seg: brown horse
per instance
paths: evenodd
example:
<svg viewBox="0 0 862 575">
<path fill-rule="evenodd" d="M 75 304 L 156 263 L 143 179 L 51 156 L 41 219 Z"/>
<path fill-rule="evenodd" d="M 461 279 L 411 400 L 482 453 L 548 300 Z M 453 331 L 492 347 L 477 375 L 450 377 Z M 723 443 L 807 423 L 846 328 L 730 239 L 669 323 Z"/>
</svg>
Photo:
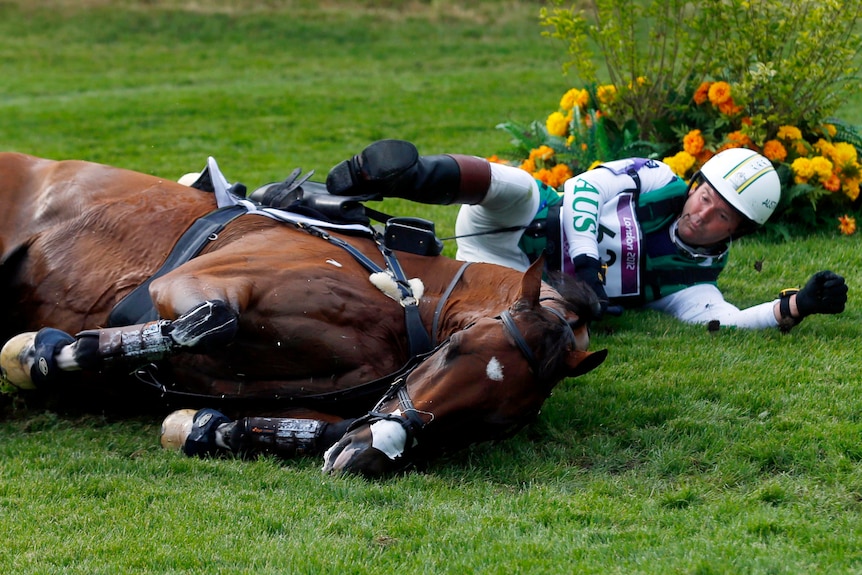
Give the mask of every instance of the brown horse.
<svg viewBox="0 0 862 575">
<path fill-rule="evenodd" d="M 324 469 L 378 475 L 446 450 L 510 435 L 535 415 L 557 381 L 589 371 L 601 363 L 607 352 L 587 352 L 591 299 L 578 285 L 568 294 L 543 282 L 539 262 L 525 274 L 502 267 L 398 252 L 396 262 L 415 289 L 395 295 L 369 281 L 368 261 L 395 277 L 384 256 L 391 256 L 373 234 L 335 232 L 247 213 L 208 237 L 199 255 L 157 278 L 148 287 L 157 319 L 136 324 L 110 326 L 110 313 L 121 300 L 155 273 L 188 227 L 217 208 L 214 194 L 149 175 L 81 161 L 54 161 L 13 153 L 0 154 L 0 288 L 2 292 L 0 338 L 11 341 L 3 350 L 3 376 L 26 393 L 73 398 L 111 397 L 111 401 L 138 402 L 142 397 L 163 400 L 163 405 L 214 406 L 238 418 L 255 414 L 343 423 L 314 447 L 326 451 Z M 420 355 L 410 347 L 418 324 L 435 349 Z M 185 438 L 191 425 L 204 425 L 196 419 L 185 422 Z M 419 319 L 411 329 L 408 310 Z"/>
</svg>

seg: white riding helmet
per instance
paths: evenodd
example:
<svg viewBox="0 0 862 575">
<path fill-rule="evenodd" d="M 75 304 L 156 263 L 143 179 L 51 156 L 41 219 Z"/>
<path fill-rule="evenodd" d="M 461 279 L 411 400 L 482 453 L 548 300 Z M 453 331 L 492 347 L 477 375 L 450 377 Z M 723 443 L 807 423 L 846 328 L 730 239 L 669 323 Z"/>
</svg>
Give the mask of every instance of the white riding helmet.
<svg viewBox="0 0 862 575">
<path fill-rule="evenodd" d="M 760 225 L 764 224 L 773 213 L 780 199 L 781 189 L 779 178 L 772 164 L 768 159 L 752 150 L 744 148 L 731 148 L 717 154 L 706 162 L 700 170 L 700 174 L 721 197 L 748 219 Z"/>
</svg>

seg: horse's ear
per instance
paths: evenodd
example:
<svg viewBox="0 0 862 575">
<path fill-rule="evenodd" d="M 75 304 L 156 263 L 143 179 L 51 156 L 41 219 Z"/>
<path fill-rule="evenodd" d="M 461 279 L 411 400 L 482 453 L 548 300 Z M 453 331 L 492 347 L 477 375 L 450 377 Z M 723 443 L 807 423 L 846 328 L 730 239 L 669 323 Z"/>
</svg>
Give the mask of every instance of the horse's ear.
<svg viewBox="0 0 862 575">
<path fill-rule="evenodd" d="M 598 367 L 606 358 L 608 353 L 607 349 L 592 352 L 586 351 L 573 351 L 567 355 L 566 364 L 568 369 L 566 375 L 569 377 L 576 377 L 584 374 Z"/>
<path fill-rule="evenodd" d="M 518 300 L 526 302 L 530 307 L 537 307 L 539 302 L 544 264 L 544 254 L 535 261 L 529 266 L 522 279 L 521 287 Z"/>
</svg>

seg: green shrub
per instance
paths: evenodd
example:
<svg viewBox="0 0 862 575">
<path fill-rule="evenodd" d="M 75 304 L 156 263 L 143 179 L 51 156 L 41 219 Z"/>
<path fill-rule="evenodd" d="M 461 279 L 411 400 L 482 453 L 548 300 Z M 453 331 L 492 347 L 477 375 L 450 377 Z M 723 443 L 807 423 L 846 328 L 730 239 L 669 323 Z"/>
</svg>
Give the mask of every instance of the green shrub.
<svg viewBox="0 0 862 575">
<path fill-rule="evenodd" d="M 784 188 L 779 218 L 774 218 L 770 228 L 787 235 L 788 224 L 808 230 L 835 223 L 834 214 L 859 207 L 861 136 L 856 127 L 831 116 L 853 91 L 859 89 L 861 37 L 855 31 L 862 14 L 862 0 L 706 0 L 696 3 L 677 0 L 588 0 L 585 8 L 563 6 L 563 0 L 552 0 L 540 13 L 546 36 L 565 41 L 569 57 L 563 69 L 575 71 L 583 88 L 573 88 L 562 97 L 559 110 L 552 111 L 544 123 L 521 124 L 510 122 L 499 125 L 512 135 L 517 148 L 515 161 L 550 185 L 559 186 L 568 174 L 586 170 L 596 162 L 638 155 L 665 160 L 681 177 L 690 178 L 713 154 L 729 147 L 748 147 L 766 155 L 778 169 Z M 601 84 L 594 49 L 603 61 L 609 82 Z"/>
</svg>

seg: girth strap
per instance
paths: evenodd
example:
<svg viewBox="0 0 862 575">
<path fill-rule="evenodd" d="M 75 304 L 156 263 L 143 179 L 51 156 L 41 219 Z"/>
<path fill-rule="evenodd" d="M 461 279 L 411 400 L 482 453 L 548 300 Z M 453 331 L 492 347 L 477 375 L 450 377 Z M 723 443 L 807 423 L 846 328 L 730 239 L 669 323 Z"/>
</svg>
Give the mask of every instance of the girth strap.
<svg viewBox="0 0 862 575">
<path fill-rule="evenodd" d="M 217 209 L 197 219 L 181 237 L 161 267 L 148 279 L 131 292 L 112 309 L 108 321 L 108 327 L 113 327 L 142 324 L 159 319 L 149 294 L 149 287 L 153 280 L 169 272 L 197 256 L 209 242 L 215 239 L 217 235 L 227 224 L 248 211 L 242 204 Z"/>
</svg>

